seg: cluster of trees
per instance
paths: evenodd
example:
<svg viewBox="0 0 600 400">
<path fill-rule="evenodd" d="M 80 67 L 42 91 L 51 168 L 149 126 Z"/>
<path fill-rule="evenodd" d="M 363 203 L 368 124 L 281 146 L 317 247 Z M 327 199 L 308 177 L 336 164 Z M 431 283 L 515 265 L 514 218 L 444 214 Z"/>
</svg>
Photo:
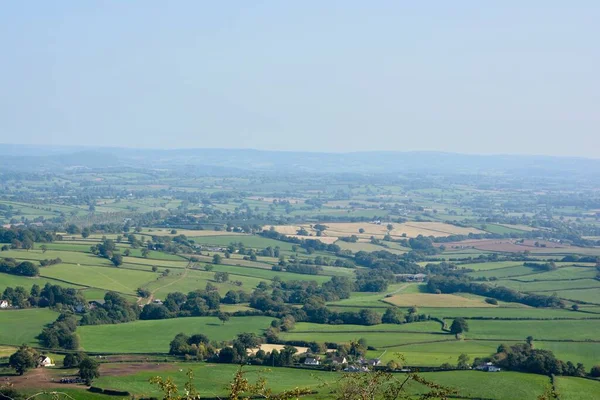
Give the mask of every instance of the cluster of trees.
<svg viewBox="0 0 600 400">
<path fill-rule="evenodd" d="M 48 259 L 40 260 L 39 262 L 40 266 L 44 267 L 48 266 L 55 265 L 62 263 L 62 259 L 59 257 L 58 257 L 54 259 Z"/>
<path fill-rule="evenodd" d="M 215 347 L 210 344 L 209 338 L 202 334 L 196 334 L 189 336 L 183 333 L 179 333 L 170 343 L 170 347 L 169 354 L 181 356 L 192 357 L 199 360 L 203 360 L 214 355 L 216 352 Z"/>
<path fill-rule="evenodd" d="M 39 228 L 18 226 L 16 227 L 6 228 L 0 227 L 0 243 L 29 243 L 40 242 L 45 243 L 54 241 L 57 237 L 53 232 Z"/>
<path fill-rule="evenodd" d="M 180 292 L 169 293 L 161 305 L 153 303 L 145 305 L 140 315 L 140 319 L 146 320 L 193 316 L 205 316 L 218 312 L 220 308 L 221 298 L 216 288 L 212 288 L 208 287 L 209 290 L 198 290 L 190 292 L 187 295 Z M 227 301 L 240 300 L 241 296 L 240 292 L 233 292 L 227 297 Z"/>
<path fill-rule="evenodd" d="M 103 238 L 102 242 L 96 245 L 90 247 L 91 252 L 96 255 L 103 257 L 110 260 L 114 265 L 118 267 L 123 263 L 123 259 L 122 254 L 118 253 L 117 248 L 115 242 L 111 239 Z"/>
<path fill-rule="evenodd" d="M 557 269 L 556 263 L 552 262 L 543 263 L 533 262 L 526 262 L 525 261 L 524 266 L 536 269 L 536 270 L 545 271 L 552 271 Z"/>
<path fill-rule="evenodd" d="M 429 278 L 427 286 L 428 290 L 432 293 L 449 293 L 464 292 L 471 293 L 508 302 L 516 302 L 535 307 L 559 307 L 563 308 L 565 305 L 563 301 L 554 295 L 550 296 L 535 294 L 527 294 L 508 288 L 500 286 L 490 286 L 486 284 L 470 282 L 466 277 L 445 276 L 439 275 Z"/>
<path fill-rule="evenodd" d="M 317 239 L 302 239 L 295 237 L 285 235 L 278 232 L 272 227 L 268 230 L 264 230 L 258 234 L 265 237 L 290 243 L 296 244 L 303 248 L 310 254 L 316 251 L 325 251 L 333 253 L 338 253 L 341 249 L 338 245 L 334 244 L 328 244 L 324 243 Z"/>
<path fill-rule="evenodd" d="M 126 298 L 114 292 L 107 292 L 104 297 L 104 303 L 95 307 L 88 312 L 84 314 L 80 322 L 81 325 L 89 325 L 110 324 L 128 322 L 136 320 L 139 318 L 140 312 L 139 307 L 135 304 L 130 303 Z"/>
<path fill-rule="evenodd" d="M 323 271 L 322 267 L 318 265 L 311 265 L 307 263 L 302 263 L 299 259 L 294 263 L 279 262 L 279 265 L 272 266 L 272 270 L 277 271 L 282 271 L 284 270 L 288 272 L 303 274 L 313 275 L 317 275 Z"/>
<path fill-rule="evenodd" d="M 388 251 L 382 250 L 380 251 L 371 252 L 359 251 L 354 256 L 354 262 L 358 265 L 374 269 L 387 269 L 396 274 L 418 273 L 422 273 L 423 269 L 413 260 L 406 255 L 400 255 L 391 253 Z"/>
<path fill-rule="evenodd" d="M 387 290 L 389 283 L 393 283 L 396 282 L 396 278 L 393 272 L 387 267 L 379 267 L 374 269 L 358 270 L 356 272 L 356 281 L 355 286 L 357 291 L 364 292 L 381 292 Z"/>
<path fill-rule="evenodd" d="M 36 350 L 26 345 L 21 345 L 18 350 L 9 357 L 9 364 L 19 375 L 23 375 L 26 371 L 32 368 L 36 367 L 37 361 L 39 354 Z"/>
<path fill-rule="evenodd" d="M 8 287 L 2 292 L 2 300 L 7 300 L 12 306 L 20 308 L 37 307 L 55 307 L 60 309 L 65 308 L 72 310 L 79 305 L 85 304 L 85 300 L 81 294 L 74 288 L 63 288 L 60 286 L 47 283 L 42 289 L 36 284 L 33 285 L 29 292 L 24 288 L 19 286 L 14 288 Z"/>
<path fill-rule="evenodd" d="M 32 263 L 28 261 L 18 262 L 11 258 L 0 259 L 0 272 L 16 275 L 32 277 L 39 275 L 39 267 Z"/>
<path fill-rule="evenodd" d="M 519 343 L 511 346 L 501 345 L 497 348 L 497 353 L 492 356 L 494 363 L 503 368 L 510 370 L 540 374 L 549 375 L 586 376 L 586 371 L 584 365 L 580 363 L 574 364 L 569 361 L 565 362 L 556 358 L 552 351 L 541 349 L 535 349 L 530 341 L 529 343 Z"/>
<path fill-rule="evenodd" d="M 87 385 L 91 384 L 92 380 L 100 376 L 99 369 L 99 365 L 97 361 L 92 359 L 82 352 L 68 354 L 64 357 L 63 366 L 67 368 L 79 368 L 78 376 L 84 380 Z M 28 370 L 38 366 L 38 359 L 40 355 L 36 350 L 23 344 L 17 351 L 10 356 L 9 360 L 9 364 L 19 375 L 23 375 Z M 5 395 L 6 398 L 16 398 L 13 394 L 9 396 Z M 0 397 L 4 393 L 0 391 Z"/>
<path fill-rule="evenodd" d="M 61 348 L 71 350 L 77 350 L 79 347 L 79 338 L 75 332 L 77 327 L 77 319 L 71 314 L 61 313 L 56 321 L 49 326 L 43 329 L 38 338 L 43 347 L 50 348 Z"/>
</svg>

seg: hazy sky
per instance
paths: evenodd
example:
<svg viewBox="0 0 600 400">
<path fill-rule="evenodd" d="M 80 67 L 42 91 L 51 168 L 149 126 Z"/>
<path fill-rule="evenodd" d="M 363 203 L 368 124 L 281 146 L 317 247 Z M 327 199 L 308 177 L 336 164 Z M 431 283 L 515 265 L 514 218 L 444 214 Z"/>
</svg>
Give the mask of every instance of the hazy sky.
<svg viewBox="0 0 600 400">
<path fill-rule="evenodd" d="M 4 1 L 0 6 L 0 143 L 65 144 L 167 148 L 182 147 L 246 147 L 264 149 L 331 151 L 383 150 L 437 150 L 473 153 L 518 153 L 600 157 L 600 1 L 364 1 L 47 1 Z"/>
</svg>

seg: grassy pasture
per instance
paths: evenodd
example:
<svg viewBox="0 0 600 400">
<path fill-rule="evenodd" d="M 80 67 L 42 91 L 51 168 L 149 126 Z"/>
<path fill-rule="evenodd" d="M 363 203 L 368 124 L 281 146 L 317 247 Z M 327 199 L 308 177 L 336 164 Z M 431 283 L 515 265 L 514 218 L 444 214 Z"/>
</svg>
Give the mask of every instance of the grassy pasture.
<svg viewBox="0 0 600 400">
<path fill-rule="evenodd" d="M 519 373 L 506 371 L 499 373 L 489 373 L 478 371 L 445 371 L 447 372 L 424 373 L 422 376 L 439 384 L 458 389 L 460 398 L 471 399 L 510 400 L 536 400 L 540 394 L 542 394 L 550 382 L 548 377 L 541 375 Z"/>
<path fill-rule="evenodd" d="M 84 297 L 87 301 L 96 300 L 103 300 L 105 295 L 109 291 L 105 289 L 88 288 L 81 291 Z M 131 302 L 134 303 L 139 299 L 135 295 L 119 293 L 124 296 Z"/>
<path fill-rule="evenodd" d="M 148 271 L 138 271 L 112 267 L 94 267 L 81 265 L 67 264 L 58 264 L 52 266 L 43 268 L 40 272 L 43 277 L 52 278 L 65 281 L 84 286 L 120 292 L 127 294 L 134 294 L 138 288 L 143 286 L 154 280 L 161 275 Z"/>
<path fill-rule="evenodd" d="M 515 319 L 530 318 L 555 318 L 584 319 L 594 317 L 594 315 L 578 312 L 574 312 L 569 309 L 556 309 L 544 308 L 522 307 L 501 307 L 485 307 L 451 308 L 445 307 L 419 307 L 417 312 L 427 314 L 435 317 L 448 318 L 460 317 L 471 318 L 479 317 L 490 318 L 511 318 Z M 517 303 L 505 303 L 508 304 L 519 304 Z"/>
<path fill-rule="evenodd" d="M 450 371 L 420 374 L 426 379 L 439 384 L 459 389 L 459 397 L 464 398 L 498 400 L 535 400 L 550 382 L 546 376 L 508 372 L 495 374 L 473 371 Z M 116 376 L 109 374 L 102 376 L 95 381 L 95 386 L 129 391 L 140 397 L 158 396 L 160 393 L 147 382 L 152 377 L 158 375 L 172 377 L 177 386 L 183 386 L 186 379 L 185 373 L 190 366 L 194 373 L 196 386 L 200 389 L 200 394 L 204 397 L 225 397 L 227 393 L 225 389 L 237 370 L 238 366 L 226 364 L 185 363 L 181 364 L 166 365 L 162 371 L 145 371 L 123 376 Z M 254 381 L 261 372 L 266 379 L 269 385 L 276 393 L 290 388 L 299 387 L 313 388 L 317 393 L 302 398 L 311 399 L 331 399 L 330 388 L 340 377 L 340 373 L 330 372 L 317 372 L 305 369 L 275 368 L 265 372 L 262 367 L 247 366 L 243 368 L 249 372 L 247 376 L 250 381 Z M 425 391 L 421 385 L 411 382 L 407 389 L 416 395 Z M 570 388 L 570 390 L 581 390 L 581 388 Z M 323 387 L 323 383 L 329 384 Z"/>
<path fill-rule="evenodd" d="M 189 367 L 194 373 L 196 386 L 200 391 L 201 397 L 221 397 L 225 398 L 227 393 L 225 389 L 232 379 L 239 366 L 227 364 L 184 363 L 186 364 L 165 364 L 165 369 L 158 374 L 171 377 L 178 386 L 182 387 L 187 379 L 185 373 Z M 316 372 L 317 378 L 314 371 L 308 370 L 285 368 L 274 368 L 264 374 L 264 367 L 256 366 L 247 366 L 243 369 L 249 372 L 246 377 L 253 382 L 261 373 L 267 380 L 268 386 L 277 392 L 296 387 L 309 387 L 322 393 L 305 398 L 320 399 L 327 398 L 327 388 L 320 387 L 324 381 L 332 383 L 341 376 L 331 372 Z M 156 371 L 146 371 L 124 376 L 103 376 L 94 381 L 95 385 L 104 388 L 110 388 L 129 391 L 141 397 L 159 396 L 161 394 L 147 382 L 152 377 L 158 375 Z"/>
<path fill-rule="evenodd" d="M 388 348 L 414 343 L 428 343 L 448 340 L 455 341 L 454 336 L 446 334 L 397 332 L 329 332 L 325 333 L 297 332 L 288 332 L 279 336 L 285 340 L 302 340 L 323 342 L 344 343 L 348 343 L 362 338 L 367 340 L 367 343 L 376 347 L 380 353 Z"/>
<path fill-rule="evenodd" d="M 541 349 L 545 349 L 553 351 L 556 357 L 564 361 L 571 361 L 575 363 L 582 362 L 588 370 L 594 365 L 600 364 L 600 343 L 572 342 L 554 342 L 534 341 L 534 347 Z"/>
<path fill-rule="evenodd" d="M 20 345 L 24 343 L 32 345 L 39 345 L 35 338 L 42 330 L 44 326 L 56 320 L 59 314 L 56 312 L 46 308 L 35 308 L 33 309 L 11 310 L 0 310 L 0 344 L 5 345 Z"/>
<path fill-rule="evenodd" d="M 600 328 L 600 320 L 574 320 L 563 323 L 551 320 L 519 321 L 498 321 L 468 320 L 470 330 L 467 334 L 467 338 L 472 339 L 496 339 L 523 340 L 530 335 L 539 340 L 578 340 L 582 341 L 587 340 L 598 340 L 597 333 Z"/>
<path fill-rule="evenodd" d="M 467 273 L 468 276 L 474 277 L 493 278 L 491 277 L 500 278 L 505 278 L 515 276 L 527 275 L 531 275 L 538 272 L 533 268 L 520 265 L 518 266 L 510 267 L 488 270 L 476 271 Z"/>
<path fill-rule="evenodd" d="M 238 276 L 244 276 L 266 280 L 271 280 L 278 275 L 283 281 L 291 280 L 299 280 L 314 281 L 321 283 L 329 281 L 332 277 L 321 275 L 312 275 L 273 271 L 269 269 L 223 265 L 213 265 L 213 271 L 227 272 L 232 275 L 229 279 L 237 279 Z"/>
<path fill-rule="evenodd" d="M 562 267 L 557 269 L 553 271 L 538 273 L 528 276 L 521 276 L 517 279 L 521 281 L 546 280 L 558 280 L 581 279 L 592 279 L 596 276 L 597 272 L 594 268 L 586 267 L 582 267 L 571 266 L 567 267 Z"/>
<path fill-rule="evenodd" d="M 270 246 L 274 248 L 278 246 L 282 250 L 291 251 L 293 244 L 286 242 L 275 240 L 256 235 L 246 235 L 241 234 L 237 235 L 229 235 L 207 236 L 200 236 L 192 238 L 197 244 L 212 246 L 221 246 L 225 247 L 232 243 L 243 243 L 245 247 L 259 249 L 263 249 Z"/>
<path fill-rule="evenodd" d="M 494 270 L 502 268 L 512 267 L 524 265 L 522 262 L 508 261 L 501 261 L 499 262 L 472 263 L 456 265 L 460 269 L 470 269 L 474 271 L 481 271 Z"/>
<path fill-rule="evenodd" d="M 545 281 L 538 281 L 520 282 L 516 280 L 499 280 L 495 282 L 498 285 L 508 287 L 523 292 L 541 292 L 543 291 L 548 292 L 562 290 L 597 288 L 599 297 L 600 295 L 600 281 L 593 279 L 583 279 L 581 280 L 573 280 L 559 281 L 555 280 Z"/>
<path fill-rule="evenodd" d="M 593 380 L 571 377 L 561 377 L 556 377 L 556 384 L 561 400 L 597 400 L 600 395 L 600 380 Z"/>
<path fill-rule="evenodd" d="M 263 279 L 238 275 L 230 276 L 230 281 L 238 281 L 242 282 L 242 286 L 237 286 L 230 282 L 218 283 L 214 282 L 214 276 L 215 272 L 210 272 L 198 270 L 174 271 L 169 275 L 148 283 L 145 287 L 151 291 L 155 292 L 156 298 L 164 298 L 168 293 L 175 292 L 180 292 L 187 293 L 199 289 L 204 289 L 209 282 L 218 287 L 220 295 L 224 295 L 228 290 L 243 290 L 249 292 L 253 290 Z"/>
<path fill-rule="evenodd" d="M 399 307 L 409 307 L 415 305 L 422 307 L 498 307 L 487 303 L 481 298 L 473 299 L 451 294 L 433 294 L 419 293 L 409 294 L 399 293 L 401 294 L 396 294 L 391 297 L 386 297 L 383 301 Z"/>
<path fill-rule="evenodd" d="M 186 260 L 168 260 L 160 259 L 162 260 L 154 259 L 149 259 L 133 257 L 123 257 L 124 263 L 131 264 L 136 264 L 149 267 L 154 266 L 168 268 L 184 268 L 190 263 Z"/>
<path fill-rule="evenodd" d="M 385 353 L 381 356 L 383 364 L 396 358 L 395 354 L 400 353 L 405 357 L 406 365 L 415 366 L 438 366 L 444 363 L 455 365 L 460 354 L 464 353 L 470 356 L 472 361 L 476 357 L 487 357 L 494 353 L 499 344 L 494 342 L 456 340 L 452 337 L 445 341 L 438 342 L 409 344 L 391 347 L 368 352 L 368 357 L 379 357 L 384 349 Z"/>
<path fill-rule="evenodd" d="M 42 287 L 47 283 L 54 285 L 59 285 L 65 287 L 69 287 L 80 288 L 83 286 L 58 281 L 53 279 L 42 277 L 27 277 L 8 274 L 4 273 L 0 273 L 0 292 L 2 292 L 8 287 L 13 287 L 21 286 L 28 290 L 35 284 Z"/>
<path fill-rule="evenodd" d="M 167 353 L 169 349 L 169 344 L 176 334 L 183 332 L 188 334 L 201 333 L 206 335 L 212 340 L 220 341 L 234 339 L 237 334 L 244 332 L 252 332 L 259 334 L 265 329 L 269 327 L 273 318 L 267 317 L 233 317 L 224 325 L 215 317 L 190 317 L 185 318 L 145 321 L 140 320 L 132 322 L 113 325 L 82 326 L 77 329 L 80 339 L 82 349 L 93 352 L 120 353 Z M 106 340 L 111 337 L 115 340 Z"/>
<path fill-rule="evenodd" d="M 21 260 L 28 260 L 33 262 L 46 259 L 53 259 L 60 258 L 65 263 L 88 265 L 101 265 L 108 266 L 113 264 L 110 261 L 104 258 L 96 256 L 92 254 L 70 251 L 65 251 L 49 250 L 44 253 L 40 250 L 32 250 L 28 251 L 24 250 L 10 250 L 0 253 L 0 256 L 5 257 L 10 257 Z"/>
<path fill-rule="evenodd" d="M 387 251 L 396 254 L 404 254 L 408 250 L 401 250 L 394 248 L 377 245 L 367 242 L 360 242 L 352 243 L 339 240 L 334 243 L 337 245 L 343 250 L 349 250 L 355 253 L 361 251 L 371 252 L 378 251 Z"/>
<path fill-rule="evenodd" d="M 555 292 L 558 297 L 571 300 L 582 301 L 594 304 L 600 304 L 600 289 L 596 288 L 591 289 L 571 290 L 556 290 Z"/>
<path fill-rule="evenodd" d="M 309 333 L 313 332 L 317 333 L 330 332 L 338 332 L 342 331 L 349 332 L 407 332 L 430 333 L 436 333 L 441 332 L 441 327 L 440 323 L 433 321 L 425 321 L 406 324 L 384 324 L 368 326 L 347 324 L 341 325 L 321 324 L 305 322 L 300 322 L 296 324 L 295 329 L 290 333 Z"/>
</svg>

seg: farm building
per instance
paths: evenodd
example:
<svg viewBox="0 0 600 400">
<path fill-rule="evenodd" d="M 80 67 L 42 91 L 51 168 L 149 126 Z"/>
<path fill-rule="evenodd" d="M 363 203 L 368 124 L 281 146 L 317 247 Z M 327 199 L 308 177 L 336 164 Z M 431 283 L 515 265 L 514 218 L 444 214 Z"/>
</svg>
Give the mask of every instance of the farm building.
<svg viewBox="0 0 600 400">
<path fill-rule="evenodd" d="M 6 300 L 1 300 L 0 303 L 0 309 L 6 309 L 10 307 L 10 305 L 8 301 Z"/>
<path fill-rule="evenodd" d="M 307 357 L 305 360 L 304 364 L 307 365 L 320 365 L 320 360 L 317 356 L 317 358 L 313 358 Z"/>
<path fill-rule="evenodd" d="M 397 277 L 404 281 L 413 282 L 424 282 L 428 275 L 420 273 L 416 273 L 418 274 L 396 274 L 396 278 Z"/>
<path fill-rule="evenodd" d="M 491 362 L 487 362 L 487 363 L 475 367 L 476 370 L 479 370 L 489 372 L 500 372 L 501 370 L 502 369 L 496 366 L 492 363 Z"/>
<path fill-rule="evenodd" d="M 377 358 L 376 359 L 372 359 L 362 360 L 359 362 L 363 365 L 366 365 L 372 367 L 378 366 L 381 365 L 381 360 Z"/>
<path fill-rule="evenodd" d="M 369 371 L 367 367 L 365 366 L 360 367 L 360 366 L 351 365 L 344 369 L 344 372 L 367 372 Z"/>
<path fill-rule="evenodd" d="M 40 367 L 51 367 L 55 365 L 50 357 L 43 355 L 42 355 L 38 357 L 37 362 L 37 366 Z"/>
<path fill-rule="evenodd" d="M 342 356 L 340 357 L 335 356 L 330 360 L 332 360 L 332 364 L 336 365 L 337 364 L 345 364 L 347 363 L 347 359 L 346 358 Z"/>
</svg>

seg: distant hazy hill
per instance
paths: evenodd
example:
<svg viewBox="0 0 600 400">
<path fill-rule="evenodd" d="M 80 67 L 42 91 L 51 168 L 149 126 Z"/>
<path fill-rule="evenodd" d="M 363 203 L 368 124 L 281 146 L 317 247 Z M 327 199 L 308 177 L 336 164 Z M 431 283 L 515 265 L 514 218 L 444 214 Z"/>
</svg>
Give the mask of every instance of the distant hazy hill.
<svg viewBox="0 0 600 400">
<path fill-rule="evenodd" d="M 238 173 L 242 171 L 258 171 L 284 173 L 304 172 L 317 173 L 402 173 L 427 172 L 449 174 L 475 174 L 479 173 L 545 175 L 552 173 L 561 175 L 600 176 L 600 159 L 569 158 L 565 157 L 499 155 L 488 156 L 433 152 L 371 152 L 337 153 L 288 152 L 241 149 L 190 149 L 168 150 L 47 146 L 17 145 L 0 145 L 0 168 L 12 170 L 40 170 L 74 168 L 107 168 L 122 167 L 152 169 L 180 169 L 184 167 L 214 173 Z"/>
</svg>

